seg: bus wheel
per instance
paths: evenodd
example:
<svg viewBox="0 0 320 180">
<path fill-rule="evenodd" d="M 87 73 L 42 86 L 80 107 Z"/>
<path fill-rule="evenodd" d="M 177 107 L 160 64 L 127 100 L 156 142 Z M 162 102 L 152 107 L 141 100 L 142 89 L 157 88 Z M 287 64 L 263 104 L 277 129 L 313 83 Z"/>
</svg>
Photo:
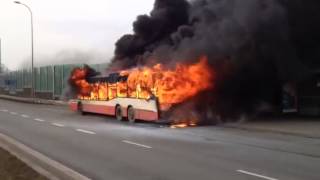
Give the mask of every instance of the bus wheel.
<svg viewBox="0 0 320 180">
<path fill-rule="evenodd" d="M 131 123 L 135 123 L 135 119 L 136 121 L 135 116 L 134 108 L 131 106 L 129 107 L 128 108 L 127 113 L 129 122 Z"/>
<path fill-rule="evenodd" d="M 116 118 L 118 121 L 122 121 L 123 119 L 121 106 L 117 105 L 115 111 Z"/>
<path fill-rule="evenodd" d="M 83 110 L 83 106 L 81 102 L 79 102 L 78 105 L 77 110 L 78 108 L 78 113 L 82 115 L 85 115 L 85 112 Z"/>
</svg>

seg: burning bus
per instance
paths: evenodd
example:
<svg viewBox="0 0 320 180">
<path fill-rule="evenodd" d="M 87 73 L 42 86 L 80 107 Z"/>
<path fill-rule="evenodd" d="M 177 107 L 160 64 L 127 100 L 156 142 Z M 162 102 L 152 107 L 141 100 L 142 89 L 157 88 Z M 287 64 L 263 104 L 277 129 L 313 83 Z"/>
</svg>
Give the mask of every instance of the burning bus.
<svg viewBox="0 0 320 180">
<path fill-rule="evenodd" d="M 127 120 L 134 123 L 137 119 L 148 121 L 158 121 L 162 112 L 167 111 L 173 106 L 183 102 L 194 96 L 200 92 L 212 87 L 213 72 L 209 67 L 206 57 L 201 57 L 197 63 L 193 64 L 176 64 L 175 68 L 169 68 L 165 67 L 161 64 L 157 64 L 151 67 L 142 67 L 121 71 L 117 73 L 113 73 L 103 76 L 92 73 L 93 70 L 88 67 L 74 69 L 69 80 L 70 85 L 75 89 L 76 94 L 76 98 L 70 101 L 70 108 L 74 111 L 84 114 L 88 112 L 101 114 L 115 116 L 117 120 Z"/>
<path fill-rule="evenodd" d="M 157 98 L 151 95 L 150 97 L 146 98 L 142 98 L 138 90 L 134 96 L 133 94 L 129 95 L 129 90 L 127 82 L 129 76 L 122 76 L 118 73 L 114 73 L 107 76 L 97 76 L 88 78 L 87 82 L 92 85 L 92 87 L 96 89 L 96 92 L 89 96 L 79 96 L 77 100 L 70 100 L 70 106 L 72 110 L 80 112 L 81 114 L 85 114 L 86 112 L 102 114 L 115 116 L 117 120 L 122 121 L 125 117 L 131 122 L 135 122 L 136 119 L 140 119 L 148 121 L 155 121 L 159 119 L 159 115 Z"/>
</svg>

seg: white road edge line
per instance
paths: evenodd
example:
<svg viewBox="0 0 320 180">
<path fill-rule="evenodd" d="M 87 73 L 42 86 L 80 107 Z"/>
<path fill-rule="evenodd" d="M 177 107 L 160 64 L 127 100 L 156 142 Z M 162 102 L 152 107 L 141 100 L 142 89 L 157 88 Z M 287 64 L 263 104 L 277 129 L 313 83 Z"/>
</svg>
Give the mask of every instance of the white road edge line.
<svg viewBox="0 0 320 180">
<path fill-rule="evenodd" d="M 33 120 L 40 122 L 44 122 L 45 120 L 37 118 L 36 118 Z"/>
<path fill-rule="evenodd" d="M 64 127 L 65 125 L 57 123 L 50 123 L 53 125 L 59 127 Z"/>
<path fill-rule="evenodd" d="M 88 134 L 92 134 L 92 135 L 97 133 L 94 132 L 81 129 L 76 129 L 76 131 Z"/>
<path fill-rule="evenodd" d="M 29 116 L 24 114 L 22 114 L 21 117 L 25 118 L 29 118 Z"/>
<path fill-rule="evenodd" d="M 121 142 L 125 143 L 138 146 L 150 149 L 153 147 L 149 146 L 137 143 L 130 141 L 124 140 Z"/>
<path fill-rule="evenodd" d="M 278 180 L 278 179 L 266 176 L 254 173 L 242 170 L 237 170 L 237 172 L 242 173 L 244 174 L 253 176 L 258 177 L 263 179 L 272 180 Z"/>
<path fill-rule="evenodd" d="M 49 179 L 68 179 L 87 180 L 91 180 L 91 179 L 68 167 L 67 166 L 62 164 L 39 152 L 34 150 L 27 146 L 5 135 L 0 133 L 0 147 L 6 150 L 14 155 L 34 169 L 34 170 L 43 175 Z"/>
</svg>

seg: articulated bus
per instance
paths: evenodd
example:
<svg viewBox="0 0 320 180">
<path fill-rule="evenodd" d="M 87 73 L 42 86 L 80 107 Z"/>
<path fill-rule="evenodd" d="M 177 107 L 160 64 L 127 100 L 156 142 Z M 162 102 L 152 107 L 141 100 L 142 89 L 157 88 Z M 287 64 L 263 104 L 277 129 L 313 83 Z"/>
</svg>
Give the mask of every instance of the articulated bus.
<svg viewBox="0 0 320 180">
<path fill-rule="evenodd" d="M 83 115 L 86 113 L 94 113 L 106 115 L 115 116 L 117 120 L 121 121 L 126 119 L 133 124 L 137 119 L 147 121 L 159 121 L 159 104 L 156 96 L 152 95 L 147 98 L 143 98 L 139 97 L 139 94 L 135 95 L 136 96 L 129 95 L 128 88 L 127 79 L 128 77 L 116 73 L 108 76 L 98 76 L 87 79 L 87 81 L 97 89 L 95 93 L 91 93 L 90 97 L 88 96 L 79 96 L 78 99 L 70 100 L 69 105 L 72 110 L 80 113 Z M 138 91 L 133 93 L 140 93 Z"/>
</svg>

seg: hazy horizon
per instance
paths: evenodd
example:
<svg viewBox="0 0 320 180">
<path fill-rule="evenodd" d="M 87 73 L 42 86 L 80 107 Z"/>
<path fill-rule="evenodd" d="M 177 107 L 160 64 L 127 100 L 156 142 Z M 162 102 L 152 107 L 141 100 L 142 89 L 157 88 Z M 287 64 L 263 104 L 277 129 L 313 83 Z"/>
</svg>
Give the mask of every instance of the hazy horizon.
<svg viewBox="0 0 320 180">
<path fill-rule="evenodd" d="M 110 0 L 67 0 L 69 1 L 57 0 L 53 1 L 47 0 L 23 0 L 22 2 L 31 7 L 34 17 L 34 39 L 35 65 L 51 64 L 55 62 L 42 62 L 48 60 L 52 61 L 52 58 L 62 53 L 77 54 L 87 54 L 88 57 L 92 57 L 92 63 L 98 63 L 105 62 L 112 57 L 114 49 L 114 44 L 116 40 L 124 34 L 132 32 L 132 23 L 138 14 L 147 14 L 152 9 L 153 1 L 147 0 L 138 0 L 134 1 L 126 0 L 120 0 L 116 1 Z M 10 69 L 23 68 L 20 66 L 27 66 L 30 61 L 31 52 L 30 37 L 30 15 L 26 8 L 21 5 L 16 4 L 11 0 L 1 0 L 0 5 L 0 37 L 2 41 L 2 62 Z M 74 60 L 70 59 L 71 62 L 63 62 L 71 64 Z"/>
</svg>

